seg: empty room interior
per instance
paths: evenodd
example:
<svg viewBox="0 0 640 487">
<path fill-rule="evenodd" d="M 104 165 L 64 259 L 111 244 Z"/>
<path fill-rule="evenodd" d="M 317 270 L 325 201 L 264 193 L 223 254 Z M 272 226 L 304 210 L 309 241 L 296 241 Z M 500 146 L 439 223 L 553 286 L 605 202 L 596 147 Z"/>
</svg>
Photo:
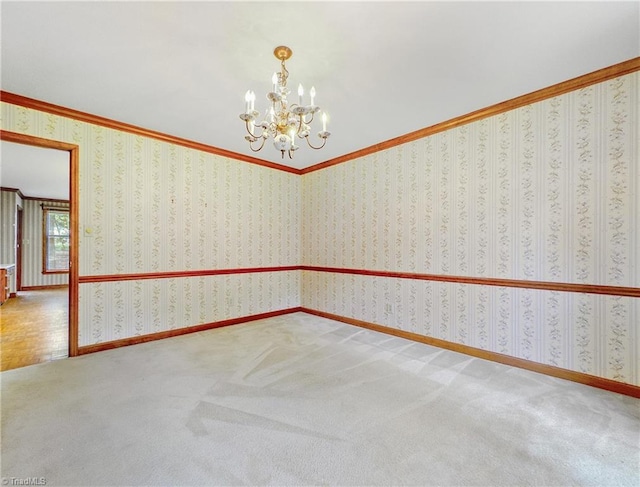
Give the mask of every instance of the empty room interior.
<svg viewBox="0 0 640 487">
<path fill-rule="evenodd" d="M 640 2 L 21 2 L 3 1 L 1 20 L 0 300 L 1 476 L 2 485 L 585 485 L 638 486 L 640 477 Z"/>
</svg>

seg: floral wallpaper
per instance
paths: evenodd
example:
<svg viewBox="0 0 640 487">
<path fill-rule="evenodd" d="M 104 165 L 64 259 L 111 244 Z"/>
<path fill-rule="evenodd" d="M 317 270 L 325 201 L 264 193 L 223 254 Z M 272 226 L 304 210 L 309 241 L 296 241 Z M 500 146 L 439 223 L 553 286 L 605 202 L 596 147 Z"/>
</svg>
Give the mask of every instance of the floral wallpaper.
<svg viewBox="0 0 640 487">
<path fill-rule="evenodd" d="M 0 265 L 16 264 L 16 249 L 15 245 L 16 239 L 17 201 L 20 198 L 15 191 L 10 191 L 0 190 Z M 16 288 L 16 277 L 14 271 L 9 278 L 9 282 L 10 292 L 15 292 Z"/>
<path fill-rule="evenodd" d="M 639 73 L 633 73 L 335 166 L 299 176 L 2 102 L 2 129 L 80 145 L 80 276 L 299 265 L 619 286 L 640 287 L 640 173 L 638 135 Z M 89 283 L 79 285 L 79 346 L 293 307 L 303 306 L 640 386 L 640 299 L 635 298 L 307 271 L 280 272 Z"/>
<path fill-rule="evenodd" d="M 23 199 L 23 213 L 22 274 L 21 287 L 35 286 L 66 285 L 69 281 L 69 277 L 68 273 L 56 274 L 43 274 L 43 213 L 42 206 L 43 202 L 48 207 L 69 209 L 68 203 L 43 200 Z"/>
<path fill-rule="evenodd" d="M 90 258 L 81 259 L 81 275 L 90 275 L 208 269 L 297 265 L 301 257 L 300 232 L 300 201 L 299 178 L 295 175 L 121 132 L 95 127 L 94 136 L 86 146 L 91 155 L 91 165 L 81 172 L 81 188 L 91 187 L 92 191 L 82 195 L 81 200 L 86 203 L 86 212 L 81 211 L 81 221 L 92 228 L 92 238 L 83 237 L 82 243 Z"/>
<path fill-rule="evenodd" d="M 2 129 L 75 144 L 80 146 L 79 189 L 79 275 L 83 276 L 299 265 L 301 258 L 301 180 L 297 175 L 235 160 L 156 140 L 2 102 Z M 109 283 L 81 283 L 79 291 L 79 346 L 210 322 L 216 317 L 239 317 L 238 313 L 256 314 L 300 305 L 300 271 L 237 276 L 226 292 L 233 293 L 233 301 L 216 302 L 216 309 L 202 308 L 221 281 L 219 277 L 146 280 Z"/>
<path fill-rule="evenodd" d="M 640 287 L 638 223 L 640 172 L 638 157 L 638 74 L 636 73 L 460 127 L 303 176 L 303 204 L 304 265 L 310 265 L 482 277 L 491 277 Z"/>
<path fill-rule="evenodd" d="M 495 352 L 576 371 L 638 385 L 640 381 L 637 356 L 637 327 L 640 320 L 640 299 L 636 298 L 590 294 L 405 279 L 325 272 L 303 271 L 303 306 L 309 308 Z"/>
<path fill-rule="evenodd" d="M 85 317 L 79 329 L 79 341 L 83 344 L 98 343 L 224 320 L 291 308 L 300 307 L 301 271 L 279 271 L 274 272 L 216 275 L 212 276 L 89 283 L 80 286 L 80 315 Z"/>
<path fill-rule="evenodd" d="M 634 73 L 337 165 L 303 175 L 303 265 L 312 266 L 621 286 L 640 287 L 640 167 L 638 139 L 639 73 Z M 304 271 L 303 306 L 502 353 L 640 385 L 638 325 L 640 321 L 640 299 L 363 276 Z"/>
</svg>

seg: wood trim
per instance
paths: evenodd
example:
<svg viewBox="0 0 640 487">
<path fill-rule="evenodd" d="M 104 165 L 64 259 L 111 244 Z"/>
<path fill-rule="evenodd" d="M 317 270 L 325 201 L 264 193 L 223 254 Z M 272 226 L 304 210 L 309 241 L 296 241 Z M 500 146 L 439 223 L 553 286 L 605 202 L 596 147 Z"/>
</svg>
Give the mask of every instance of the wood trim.
<svg viewBox="0 0 640 487">
<path fill-rule="evenodd" d="M 69 292 L 69 316 L 70 322 L 69 337 L 69 357 L 78 356 L 79 324 L 79 230 L 80 226 L 79 217 L 79 195 L 80 184 L 79 174 L 80 160 L 79 147 L 70 150 L 70 232 L 71 237 L 70 248 Z"/>
<path fill-rule="evenodd" d="M 30 286 L 25 286 L 21 288 L 21 291 L 29 291 L 46 290 L 61 289 L 69 287 L 69 285 L 67 284 L 58 284 L 54 285 L 50 285 Z"/>
<path fill-rule="evenodd" d="M 640 387 L 630 384 L 557 367 L 473 347 L 413 333 L 351 318 L 302 307 L 301 311 L 314 315 L 338 321 L 379 332 L 438 347 L 471 356 L 559 378 L 633 397 L 640 398 Z"/>
<path fill-rule="evenodd" d="M 468 284 L 508 287 L 580 293 L 611 295 L 615 296 L 640 297 L 640 288 L 616 286 L 585 284 L 542 281 L 521 280 L 497 278 L 471 277 L 433 274 L 426 274 L 386 271 L 341 268 L 306 266 L 301 266 L 301 270 L 320 272 L 337 273 L 395 278 L 432 281 L 449 282 Z"/>
<path fill-rule="evenodd" d="M 69 200 L 56 199 L 39 197 L 25 196 L 21 197 L 25 200 L 31 200 L 40 201 L 44 202 L 39 206 L 43 207 L 47 203 L 53 203 L 68 204 Z M 54 206 L 49 209 L 66 209 L 63 207 Z"/>
<path fill-rule="evenodd" d="M 260 159 L 212 146 L 148 129 L 68 108 L 4 91 L 0 91 L 0 101 L 76 120 L 158 140 L 169 143 L 237 160 L 299 175 L 301 170 Z"/>
<path fill-rule="evenodd" d="M 22 290 L 22 273 L 23 269 L 22 260 L 23 254 L 22 249 L 23 235 L 24 209 L 18 206 L 16 213 L 16 261 L 15 284 L 15 288 L 16 292 Z M 15 295 L 17 293 L 11 293 Z"/>
<path fill-rule="evenodd" d="M 298 307 L 252 315 L 215 322 L 149 334 L 96 344 L 79 347 L 78 354 L 82 355 L 132 345 L 173 337 L 192 333 L 249 322 L 283 315 L 298 312 L 303 310 L 299 307 Z"/>
<path fill-rule="evenodd" d="M 457 276 L 386 271 L 310 266 L 291 266 L 202 270 L 147 273 L 83 276 L 78 277 L 81 284 L 88 283 L 110 282 L 135 280 L 194 277 L 218 275 L 303 270 L 310 271 L 408 279 L 457 283 L 543 290 L 631 297 L 640 297 L 640 288 L 630 287 L 539 281 L 476 277 Z"/>
<path fill-rule="evenodd" d="M 241 268 L 229 269 L 213 269 L 205 270 L 177 271 L 150 273 L 122 274 L 86 276 L 80 276 L 79 283 L 88 283 L 111 282 L 133 280 L 158 279 L 174 278 L 195 277 L 218 275 L 254 273 L 271 272 L 290 271 L 301 270 L 301 266 L 282 266 L 278 267 Z"/>
<path fill-rule="evenodd" d="M 8 92 L 0 90 L 0 101 L 73 119 L 151 138 L 201 151 L 299 175 L 306 174 L 432 135 L 447 130 L 541 101 L 640 70 L 640 56 L 631 59 L 509 100 L 391 139 L 300 170 L 253 157 L 132 125 Z"/>
<path fill-rule="evenodd" d="M 79 300 L 78 291 L 78 280 L 79 246 L 78 242 L 79 232 L 79 213 L 78 209 L 79 195 L 79 147 L 74 144 L 48 139 L 2 130 L 0 130 L 0 140 L 34 146 L 68 151 L 70 155 L 70 193 L 69 206 L 71 217 L 71 229 L 70 234 L 71 238 L 70 255 L 69 288 L 69 357 L 78 355 L 78 304 Z M 2 97 L 2 91 L 0 91 L 0 97 Z"/>
<path fill-rule="evenodd" d="M 78 148 L 77 145 L 60 141 L 32 136 L 0 129 L 0 140 L 45 148 L 49 148 L 66 151 L 70 151 Z M 0 94 L 5 93 L 0 90 Z"/>
<path fill-rule="evenodd" d="M 368 155 L 445 131 L 463 125 L 478 121 L 492 116 L 551 98 L 614 78 L 635 72 L 640 70 L 640 56 L 618 64 L 595 71 L 503 102 L 412 132 L 397 137 L 309 167 L 301 170 L 301 174 L 306 174 Z"/>
<path fill-rule="evenodd" d="M 41 273 L 45 274 L 47 270 L 47 233 L 46 222 L 48 211 L 40 204 L 41 210 L 40 214 L 41 222 L 41 236 L 42 234 L 41 243 L 41 256 L 42 266 Z"/>
</svg>

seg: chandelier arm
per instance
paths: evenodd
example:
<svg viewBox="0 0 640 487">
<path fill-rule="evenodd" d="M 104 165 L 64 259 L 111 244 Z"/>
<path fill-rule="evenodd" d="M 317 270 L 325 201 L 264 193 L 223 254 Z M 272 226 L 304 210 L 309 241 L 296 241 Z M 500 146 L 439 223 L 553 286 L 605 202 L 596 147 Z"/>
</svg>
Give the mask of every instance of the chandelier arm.
<svg viewBox="0 0 640 487">
<path fill-rule="evenodd" d="M 303 120 L 304 123 L 308 125 L 312 123 L 314 119 L 314 114 L 312 111 L 311 116 L 312 117 L 308 120 Z"/>
<path fill-rule="evenodd" d="M 249 142 L 250 148 L 253 152 L 257 152 L 261 150 L 263 147 L 265 143 L 266 139 L 261 137 L 262 138 L 262 142 L 259 148 L 255 149 L 253 147 L 252 142 Z"/>
<path fill-rule="evenodd" d="M 305 138 L 309 147 L 316 150 L 321 149 L 325 146 L 327 140 L 326 136 L 324 139 L 323 137 L 323 142 L 321 146 L 316 147 L 311 144 L 309 140 L 309 136 L 305 137 Z"/>
<path fill-rule="evenodd" d="M 256 139 L 262 138 L 265 130 L 263 127 L 262 133 L 259 135 L 255 135 L 254 132 L 253 134 L 249 128 L 249 121 L 247 121 L 245 122 L 247 131 L 250 136 Z M 255 128 L 255 125 L 254 126 Z"/>
</svg>

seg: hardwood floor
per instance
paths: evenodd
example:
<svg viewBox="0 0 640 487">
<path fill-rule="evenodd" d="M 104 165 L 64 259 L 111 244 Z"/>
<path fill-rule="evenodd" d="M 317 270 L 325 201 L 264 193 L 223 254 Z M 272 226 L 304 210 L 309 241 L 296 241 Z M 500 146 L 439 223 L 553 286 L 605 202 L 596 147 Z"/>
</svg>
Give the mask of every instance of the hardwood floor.
<svg viewBox="0 0 640 487">
<path fill-rule="evenodd" d="M 60 289 L 32 291 L 20 291 L 16 297 L 10 299 L 0 307 L 0 367 L 2 371 L 68 357 L 68 288 Z"/>
</svg>

